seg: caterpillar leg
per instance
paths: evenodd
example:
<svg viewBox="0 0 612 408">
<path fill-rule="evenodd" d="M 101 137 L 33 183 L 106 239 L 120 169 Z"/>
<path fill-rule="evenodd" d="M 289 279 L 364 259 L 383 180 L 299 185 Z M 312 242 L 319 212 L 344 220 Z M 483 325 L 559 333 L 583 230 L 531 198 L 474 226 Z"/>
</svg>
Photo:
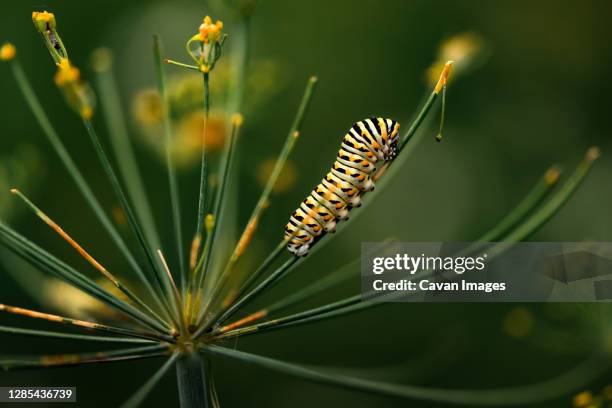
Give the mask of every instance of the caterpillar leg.
<svg viewBox="0 0 612 408">
<path fill-rule="evenodd" d="M 337 230 L 336 229 L 337 224 L 335 220 L 328 222 L 324 227 L 325 232 L 333 233 Z"/>
<path fill-rule="evenodd" d="M 298 257 L 305 257 L 308 253 L 310 246 L 309 244 L 288 244 L 287 248 L 291 253 Z"/>
</svg>

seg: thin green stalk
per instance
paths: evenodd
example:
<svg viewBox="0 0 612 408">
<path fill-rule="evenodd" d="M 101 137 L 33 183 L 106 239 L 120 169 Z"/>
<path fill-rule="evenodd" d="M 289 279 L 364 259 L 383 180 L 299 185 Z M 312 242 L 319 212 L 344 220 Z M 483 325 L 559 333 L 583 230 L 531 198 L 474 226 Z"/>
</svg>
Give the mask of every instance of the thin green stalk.
<svg viewBox="0 0 612 408">
<path fill-rule="evenodd" d="M 360 259 L 359 258 L 339 268 L 320 279 L 292 294 L 283 298 L 269 306 L 265 308 L 268 314 L 271 314 L 293 306 L 307 299 L 314 298 L 318 295 L 352 278 L 357 278 L 359 274 Z"/>
<path fill-rule="evenodd" d="M 178 325 L 176 318 L 171 312 L 172 309 L 166 296 L 164 296 L 164 286 L 167 292 L 171 291 L 170 285 L 161 269 L 160 264 L 156 261 L 151 249 L 137 220 L 121 186 L 118 179 L 102 146 L 91 121 L 83 118 L 83 123 L 85 127 L 96 152 L 99 160 L 124 211 L 127 217 L 130 226 L 137 239 L 141 250 L 149 263 L 162 302 L 170 318 Z"/>
<path fill-rule="evenodd" d="M 151 294 L 156 295 L 154 291 L 145 275 L 118 232 L 106 214 L 76 165 L 67 151 L 64 145 L 49 120 L 30 84 L 30 83 L 17 59 L 14 59 L 11 63 L 11 68 L 17 84 L 40 127 L 75 183 L 88 204 L 98 219 L 113 241 L 125 257 L 132 268 Z"/>
<path fill-rule="evenodd" d="M 140 387 L 125 403 L 121 404 L 121 408 L 135 408 L 140 406 L 144 401 L 151 391 L 163 377 L 175 362 L 179 354 L 174 354 Z"/>
<path fill-rule="evenodd" d="M 287 316 L 248 326 L 236 329 L 216 337 L 218 339 L 222 339 L 243 336 L 247 334 L 259 333 L 271 330 L 285 328 L 294 324 L 302 324 L 311 320 L 308 319 L 314 317 L 319 320 L 328 313 L 353 305 L 357 304 L 362 300 L 360 295 L 350 297 L 322 306 L 313 308 L 306 311 L 300 312 Z"/>
<path fill-rule="evenodd" d="M 122 283 L 83 248 L 56 223 L 39 208 L 17 189 L 12 189 L 11 192 L 16 195 L 44 222 L 48 225 L 56 232 L 67 242 L 86 260 L 106 278 L 120 291 L 143 310 L 151 316 L 158 322 L 157 329 L 162 332 L 170 332 L 171 330 L 167 322 L 157 315 L 149 306 L 127 287 Z"/>
<path fill-rule="evenodd" d="M 284 253 L 285 247 L 287 241 L 283 239 L 262 263 L 254 273 L 250 274 L 246 281 L 232 298 L 228 299 L 227 308 L 231 307 L 257 280 L 261 275 L 267 271 L 268 267 L 272 265 L 272 263 L 278 259 L 278 257 Z M 222 315 L 225 310 L 219 309 L 209 320 L 209 322 L 215 322 Z M 204 318 L 207 311 L 204 307 L 200 313 L 200 321 Z M 208 303 L 209 305 L 214 303 L 216 299 L 213 296 Z M 203 332 L 204 328 L 200 331 Z"/>
<path fill-rule="evenodd" d="M 309 79 L 295 117 L 287 135 L 285 142 L 278 157 L 273 170 L 259 199 L 233 252 L 218 281 L 215 285 L 216 289 L 221 289 L 231 274 L 235 265 L 248 245 L 257 228 L 259 221 L 265 210 L 269 205 L 269 199 L 273 189 L 299 137 L 299 132 L 306 113 L 311 101 L 314 90 L 318 79 L 314 76 Z M 214 288 L 210 297 L 214 297 L 216 291 Z"/>
<path fill-rule="evenodd" d="M 114 361 L 121 361 L 152 357 L 163 355 L 168 348 L 164 345 L 153 345 L 151 346 L 135 347 L 109 351 L 75 354 L 43 355 L 34 360 L 17 359 L 11 360 L 0 360 L 0 366 L 5 370 L 47 367 L 74 366 L 96 363 L 104 363 Z"/>
<path fill-rule="evenodd" d="M 212 365 L 208 364 L 207 371 L 206 382 L 207 380 L 206 388 L 209 392 L 209 396 L 210 404 L 212 408 L 221 408 L 221 404 L 219 398 L 216 387 L 214 375 L 212 368 Z"/>
<path fill-rule="evenodd" d="M 294 305 L 306 299 L 315 297 L 319 294 L 339 284 L 344 282 L 352 277 L 356 278 L 360 275 L 359 270 L 361 259 L 357 258 L 346 263 L 322 278 L 317 280 L 310 285 L 305 287 L 294 293 L 281 299 L 275 303 L 265 308 L 268 314 L 279 311 Z M 388 238 L 366 253 L 365 256 L 368 257 L 386 246 L 392 239 Z"/>
<path fill-rule="evenodd" d="M 204 219 L 206 211 L 207 165 L 208 165 L 207 150 L 207 143 L 208 121 L 210 106 L 210 73 L 203 73 L 203 109 L 204 117 L 202 137 L 202 147 L 200 181 L 199 187 L 198 208 L 197 217 L 196 232 L 193 239 L 201 242 L 201 238 L 203 235 L 204 223 Z M 200 259 L 197 250 L 196 252 L 196 259 Z"/>
<path fill-rule="evenodd" d="M 231 117 L 235 112 L 243 112 L 243 103 L 246 86 L 250 52 L 250 43 L 249 39 L 250 21 L 249 16 L 242 16 L 232 30 L 232 48 L 229 65 L 233 69 L 230 69 L 229 87 L 225 109 L 226 123 L 226 134 L 231 134 L 233 128 Z M 238 155 L 232 171 L 228 176 L 232 178 L 229 182 L 230 190 L 226 193 L 228 205 L 223 207 L 223 220 L 218 227 L 222 229 L 224 233 L 217 244 L 226 247 L 236 242 L 237 224 L 238 220 L 239 184 L 234 178 L 238 177 L 241 160 Z M 207 272 L 208 276 L 205 283 L 204 296 L 209 297 L 224 268 L 215 268 Z M 226 145 L 223 154 L 227 155 L 228 150 Z M 218 254 L 225 257 L 225 253 Z"/>
<path fill-rule="evenodd" d="M 204 353 L 260 366 L 286 374 L 323 384 L 341 387 L 353 390 L 387 396 L 442 403 L 476 406 L 492 406 L 529 405 L 559 397 L 574 392 L 587 384 L 607 369 L 607 360 L 600 355 L 596 355 L 559 376 L 535 384 L 510 388 L 477 390 L 443 389 L 396 384 L 353 377 L 335 373 L 328 370 L 322 370 L 218 346 L 211 345 L 201 349 Z"/>
<path fill-rule="evenodd" d="M 229 318 L 242 307 L 259 295 L 263 291 L 272 287 L 295 268 L 291 268 L 302 259 L 304 259 L 292 256 L 276 270 L 266 278 L 258 285 L 243 296 L 223 313 L 213 322 L 215 327 L 217 327 Z M 199 330 L 203 333 L 207 325 L 205 325 Z M 196 332 L 195 337 L 202 333 Z"/>
<path fill-rule="evenodd" d="M 195 350 L 194 352 L 182 353 L 177 361 L 176 368 L 180 405 L 181 408 L 209 408 L 209 403 L 205 388 L 205 373 L 203 367 L 203 358 Z"/>
<path fill-rule="evenodd" d="M 140 332 L 132 329 L 117 327 L 94 322 L 75 319 L 57 315 L 50 314 L 4 304 L 0 304 L 0 311 L 13 314 L 47 321 L 92 330 L 106 332 L 129 337 L 161 341 L 173 340 L 174 339 L 153 333 Z"/>
<path fill-rule="evenodd" d="M 29 262 L 76 287 L 86 293 L 130 317 L 137 323 L 151 328 L 156 331 L 159 331 L 159 324 L 150 317 L 131 305 L 112 295 L 103 289 L 97 284 L 60 260 L 13 230 L 4 224 L 0 222 L 0 240 L 11 250 Z M 168 340 L 173 340 L 169 336 Z"/>
<path fill-rule="evenodd" d="M 172 142 L 172 136 L 169 101 L 166 86 L 166 80 L 163 67 L 163 58 L 162 60 L 163 51 L 160 36 L 154 35 L 154 58 L 156 70 L 158 89 L 161 98 L 164 128 L 166 157 L 166 164 L 167 170 L 171 204 L 177 255 L 179 262 L 179 267 L 181 278 L 181 287 L 184 293 L 187 286 L 188 277 L 185 265 L 185 257 L 183 245 L 183 239 L 179 192 L 174 163 L 171 150 Z"/>
<path fill-rule="evenodd" d="M 546 173 L 541 178 L 532 189 L 514 209 L 509 213 L 496 225 L 490 230 L 481 236 L 477 241 L 482 243 L 493 242 L 500 238 L 523 220 L 546 198 L 556 185 L 559 179 L 560 171 L 559 167 L 555 165 L 548 169 Z"/>
<path fill-rule="evenodd" d="M 31 336 L 36 337 L 53 338 L 88 341 L 98 342 L 121 343 L 139 343 L 150 344 L 155 342 L 153 340 L 137 338 L 117 337 L 113 337 L 93 335 L 85 335 L 43 330 L 37 330 L 5 326 L 0 326 L 0 332 L 15 335 Z"/>
<path fill-rule="evenodd" d="M 109 50 L 106 54 L 96 54 L 97 59 L 94 63 L 96 74 L 96 81 L 98 86 L 100 102 L 107 127 L 109 131 L 109 138 L 119 167 L 120 173 L 127 188 L 127 192 L 134 205 L 135 209 L 147 238 L 152 245 L 157 248 L 161 247 L 160 240 L 149 201 L 145 189 L 143 181 L 137 162 L 123 113 L 117 85 L 112 66 L 112 57 Z M 104 53 L 104 49 L 97 52 Z"/>
<path fill-rule="evenodd" d="M 398 156 L 417 131 L 433 105 L 441 91 L 446 85 L 451 69 L 453 62 L 449 60 L 446 64 L 441 74 L 438 82 L 425 104 L 420 111 L 407 131 L 403 136 L 399 147 Z"/>
<path fill-rule="evenodd" d="M 167 295 L 170 301 L 174 307 L 174 311 L 176 316 L 177 323 L 181 333 L 186 333 L 187 329 L 186 319 L 184 318 L 182 297 L 177 286 L 170 269 L 164 256 L 162 251 L 158 248 L 157 253 L 159 258 L 166 275 L 170 287 Z"/>
<path fill-rule="evenodd" d="M 593 163 L 599 156 L 601 151 L 596 147 L 592 147 L 587 151 L 583 160 L 574 172 L 565 183 L 535 214 L 513 231 L 504 237 L 503 242 L 514 243 L 526 239 L 557 213 L 582 183 L 592 167 Z"/>
<path fill-rule="evenodd" d="M 220 221 L 220 215 L 224 202 L 225 194 L 229 179 L 229 174 L 232 168 L 238 139 L 243 121 L 241 114 L 236 114 L 232 119 L 233 127 L 230 140 L 227 157 L 224 161 L 220 175 L 219 186 L 219 191 L 214 202 L 212 213 L 214 218 L 211 230 L 207 233 L 205 245 L 205 251 L 202 251 L 201 264 L 197 266 L 194 272 L 194 276 L 199 275 L 195 285 L 193 294 L 196 299 L 192 304 L 192 309 L 189 316 L 194 316 L 194 308 L 197 302 L 197 297 L 203 289 L 203 285 L 209 266 L 212 257 L 216 234 L 218 229 L 217 227 Z"/>
<path fill-rule="evenodd" d="M 315 298 L 323 292 L 348 280 L 352 277 L 358 277 L 360 259 L 358 258 L 347 263 L 320 279 L 288 296 L 284 297 L 271 305 L 254 312 L 239 320 L 216 329 L 210 336 L 216 336 L 236 329 L 280 311 L 295 305 L 309 298 Z M 388 239 L 370 251 L 373 253 L 392 240 Z"/>
<path fill-rule="evenodd" d="M 144 352 L 140 354 L 134 354 L 122 356 L 103 358 L 95 358 L 88 360 L 73 362 L 66 362 L 53 364 L 49 364 L 37 362 L 33 362 L 25 363 L 19 360 L 0 360 L 0 371 L 6 371 L 30 369 L 38 370 L 41 368 L 56 367 L 70 367 L 95 364 L 105 364 L 115 362 L 119 362 L 132 361 L 160 357 L 167 353 L 164 351 L 154 351 L 152 352 Z"/>
</svg>

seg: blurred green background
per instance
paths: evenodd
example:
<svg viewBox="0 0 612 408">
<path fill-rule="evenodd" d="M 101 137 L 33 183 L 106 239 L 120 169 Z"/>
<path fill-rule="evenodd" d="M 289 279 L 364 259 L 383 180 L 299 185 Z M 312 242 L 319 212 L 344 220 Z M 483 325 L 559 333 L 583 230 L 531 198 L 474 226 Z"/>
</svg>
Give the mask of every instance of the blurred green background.
<svg viewBox="0 0 612 408">
<path fill-rule="evenodd" d="M 600 147 L 603 154 L 588 179 L 557 216 L 532 238 L 539 241 L 612 240 L 612 173 L 610 109 L 612 50 L 609 22 L 612 6 L 608 1 L 418 1 L 331 1 L 285 2 L 268 0 L 259 2 L 251 26 L 252 59 L 272 59 L 283 67 L 284 86 L 247 115 L 240 147 L 239 226 L 244 224 L 261 190 L 256 175 L 259 164 L 279 152 L 309 75 L 317 74 L 320 82 L 293 158 L 297 179 L 290 190 L 275 197 L 252 248 L 258 260 L 281 239 L 286 218 L 331 165 L 343 133 L 355 121 L 371 115 L 393 117 L 406 126 L 428 88 L 425 72 L 436 59 L 439 46 L 448 36 L 467 31 L 479 33 L 487 44 L 488 60 L 449 86 L 445 140 L 438 144 L 432 139 L 438 122 L 432 121 L 428 134 L 388 188 L 360 218 L 261 302 L 295 290 L 359 255 L 360 242 L 394 238 L 407 241 L 468 241 L 477 237 L 513 207 L 551 164 L 558 163 L 569 172 L 592 144 Z M 237 348 L 303 363 L 342 368 L 348 372 L 395 382 L 455 388 L 481 388 L 520 385 L 555 376 L 587 357 L 595 340 L 607 335 L 612 350 L 612 333 L 601 333 L 596 324 L 602 313 L 601 305 L 524 305 L 533 322 L 528 332 L 515 337 L 503 327 L 519 305 L 439 304 L 384 305 L 359 315 L 241 339 Z M 153 32 L 163 36 L 167 56 L 186 61 L 183 45 L 207 13 L 226 21 L 230 51 L 233 19 L 198 1 L 90 1 L 86 3 L 70 2 L 5 1 L 0 19 L 0 39 L 14 42 L 23 65 L 68 148 L 109 210 L 114 206 L 113 196 L 79 120 L 65 105 L 52 81 L 53 65 L 30 22 L 31 10 L 47 9 L 57 15 L 58 28 L 75 64 L 81 67 L 85 78 L 92 77 L 88 61 L 92 49 L 104 45 L 115 51 L 115 66 L 127 115 L 137 91 L 155 83 L 150 44 Z M 36 171 L 20 187 L 115 272 L 126 266 L 82 199 L 40 131 L 5 65 L 1 65 L 0 119 L 2 123 L 1 156 L 7 158 L 23 145 L 36 148 Z M 220 397 L 225 406 L 416 406 L 430 407 L 436 404 L 391 399 L 316 385 L 243 364 L 215 362 Z M 149 361 L 88 367 L 0 374 L 0 385 L 77 385 L 80 401 L 90 406 L 110 406 L 124 400 L 160 363 Z M 165 172 L 156 156 L 134 136 L 134 143 L 166 248 L 172 246 Z M 49 229 L 28 212 L 13 209 L 5 216 L 18 230 L 73 265 L 89 270 Z M 2 354 L 34 354 L 95 349 L 96 345 L 0 336 Z M 197 167 L 179 173 L 186 237 L 193 229 L 197 200 Z M 34 300 L 4 272 L 0 277 L 0 302 L 40 309 L 41 291 Z M 175 379 L 169 375 L 150 399 L 160 406 L 176 405 Z M 357 270 L 352 283 L 307 304 L 316 305 L 359 290 Z M 2 315 L 2 323 L 36 328 L 49 326 Z M 570 397 L 537 406 L 572 406 Z M 2 186 L 0 203 L 8 200 L 10 186 Z M 605 377 L 591 385 L 594 392 L 608 382 Z"/>
</svg>

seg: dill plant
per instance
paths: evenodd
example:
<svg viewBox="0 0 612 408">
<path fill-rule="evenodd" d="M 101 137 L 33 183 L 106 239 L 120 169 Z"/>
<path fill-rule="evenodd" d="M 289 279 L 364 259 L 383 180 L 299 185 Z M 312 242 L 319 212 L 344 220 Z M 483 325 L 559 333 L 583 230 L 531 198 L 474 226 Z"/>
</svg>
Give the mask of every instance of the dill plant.
<svg viewBox="0 0 612 408">
<path fill-rule="evenodd" d="M 134 254 L 108 216 L 47 115 L 18 60 L 16 48 L 7 42 L 0 50 L 0 59 L 9 64 L 15 80 L 40 127 L 90 207 L 132 269 L 139 282 L 134 288 L 104 266 L 82 245 L 17 188 L 11 190 L 39 218 L 51 228 L 112 285 L 112 291 L 56 257 L 4 223 L 0 223 L 0 242 L 45 273 L 60 279 L 98 300 L 122 316 L 123 322 L 110 324 L 0 304 L 0 311 L 84 329 L 88 334 L 0 326 L 1 333 L 125 345 L 112 350 L 31 357 L 10 356 L 0 359 L 0 366 L 6 370 L 84 365 L 153 358 L 160 359 L 160 367 L 124 402 L 126 407 L 139 406 L 167 371 L 175 369 L 180 405 L 184 407 L 219 406 L 211 357 L 232 359 L 308 380 L 371 393 L 432 402 L 485 406 L 532 403 L 554 397 L 580 385 L 602 368 L 598 361 L 590 361 L 557 378 L 523 387 L 487 390 L 458 390 L 421 387 L 375 381 L 293 363 L 233 349 L 228 341 L 241 337 L 330 319 L 376 307 L 379 303 L 363 300 L 359 294 L 292 314 L 282 312 L 349 279 L 357 265 L 354 261 L 276 302 L 237 319 L 236 312 L 245 310 L 251 301 L 289 275 L 303 260 L 286 254 L 287 239 L 281 240 L 258 267 L 243 279 L 237 279 L 236 268 L 257 230 L 263 214 L 270 207 L 273 189 L 300 135 L 300 130 L 317 83 L 317 77 L 310 78 L 276 163 L 243 231 L 229 255 L 217 263 L 219 226 L 227 203 L 229 174 L 236 165 L 236 152 L 244 119 L 241 114 L 248 49 L 247 30 L 251 9 L 242 14 L 235 79 L 227 109 L 231 116 L 229 138 L 219 160 L 218 181 L 214 186 L 209 183 L 210 161 L 206 149 L 202 149 L 199 195 L 193 239 L 188 252 L 182 238 L 179 186 L 170 149 L 172 139 L 164 63 L 199 72 L 202 78 L 204 124 L 202 146 L 206 144 L 208 115 L 212 104 L 209 89 L 227 37 L 223 32 L 223 24 L 206 16 L 195 35 L 186 42 L 186 50 L 193 62 L 189 64 L 164 58 L 159 37 L 154 37 L 154 53 L 158 88 L 161 99 L 167 155 L 166 163 L 176 247 L 163 249 L 128 137 L 108 56 L 98 54 L 95 67 L 100 98 L 120 172 L 114 169 L 93 123 L 96 107 L 94 93 L 68 55 L 68 50 L 58 32 L 55 16 L 47 11 L 33 13 L 32 19 L 56 66 L 55 82 L 64 95 L 66 103 L 79 117 L 126 217 L 126 222 L 137 242 L 138 253 Z M 597 148 L 590 148 L 582 162 L 561 187 L 556 189 L 561 174 L 557 167 L 550 168 L 524 200 L 497 225 L 483 235 L 477 242 L 500 241 L 498 251 L 504 250 L 504 243 L 526 239 L 557 212 L 579 187 L 598 155 Z M 437 81 L 399 143 L 399 158 L 376 172 L 377 190 L 368 194 L 363 207 L 367 206 L 399 170 L 415 145 L 426 133 L 420 129 L 440 95 L 444 98 L 452 64 L 448 62 L 438 70 Z M 164 251 L 176 251 L 177 264 L 167 264 Z M 311 250 L 312 256 L 333 238 L 327 236 Z M 351 222 L 366 210 L 361 208 L 354 215 Z M 436 138 L 441 139 L 441 127 Z"/>
</svg>

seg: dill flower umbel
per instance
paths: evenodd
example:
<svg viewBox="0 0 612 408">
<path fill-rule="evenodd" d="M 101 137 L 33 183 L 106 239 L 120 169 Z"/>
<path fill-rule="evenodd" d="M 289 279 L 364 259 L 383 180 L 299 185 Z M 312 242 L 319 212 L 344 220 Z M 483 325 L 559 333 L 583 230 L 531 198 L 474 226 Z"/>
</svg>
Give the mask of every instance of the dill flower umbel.
<svg viewBox="0 0 612 408">
<path fill-rule="evenodd" d="M 531 404 L 568 390 L 565 386 L 551 392 L 550 381 L 517 388 L 497 390 L 450 390 L 389 383 L 347 375 L 330 368 L 324 370 L 239 350 L 234 339 L 331 319 L 372 308 L 379 303 L 357 294 L 290 313 L 288 309 L 319 297 L 336 286 L 338 274 L 333 270 L 327 275 L 333 279 L 313 282 L 273 303 L 262 302 L 255 311 L 249 310 L 255 301 L 292 273 L 305 260 L 287 252 L 287 243 L 296 236 L 284 236 L 278 224 L 279 242 L 253 269 L 240 262 L 246 251 L 253 252 L 252 240 L 262 222 L 262 214 L 274 205 L 274 188 L 286 170 L 287 162 L 299 137 L 318 78 L 310 77 L 274 165 L 240 236 L 233 237 L 222 226 L 224 221 L 241 222 L 228 208 L 240 206 L 231 184 L 240 164 L 237 151 L 243 128 L 243 104 L 247 64 L 237 64 L 226 112 L 229 130 L 223 154 L 209 162 L 206 149 L 202 149 L 198 204 L 192 206 L 189 219 L 196 225 L 191 247 L 183 241 L 182 225 L 184 218 L 170 145 L 173 131 L 163 61 L 199 72 L 202 82 L 202 145 L 210 134 L 210 79 L 225 39 L 222 24 L 206 17 L 197 33 L 187 41 L 187 51 L 197 66 L 164 60 L 160 37 L 153 37 L 159 108 L 167 150 L 166 169 L 171 211 L 163 217 L 170 219 L 174 232 L 167 238 L 176 245 L 164 247 L 155 223 L 162 217 L 154 214 L 130 144 L 110 63 L 98 68 L 96 83 L 101 107 L 116 160 L 108 155 L 93 121 L 93 95 L 68 56 L 57 30 L 55 15 L 47 12 L 34 12 L 32 18 L 56 64 L 55 84 L 63 91 L 70 107 L 78 113 L 124 220 L 117 225 L 110 220 L 95 193 L 107 183 L 89 183 L 76 164 L 60 132 L 56 131 L 17 57 L 6 63 L 41 129 L 89 207 L 115 245 L 112 252 L 123 256 L 138 283 L 125 280 L 97 259 L 97 248 L 79 242 L 16 187 L 10 191 L 85 261 L 88 269 L 69 265 L 0 220 L 0 243 L 44 273 L 65 282 L 120 315 L 121 323 L 83 320 L 84 309 L 71 311 L 77 316 L 62 316 L 0 303 L 0 312 L 85 330 L 86 334 L 33 329 L 0 325 L 0 333 L 112 343 L 137 343 L 137 346 L 65 354 L 0 357 L 0 370 L 104 363 L 151 358 L 164 359 L 160 367 L 126 402 L 125 407 L 138 407 L 170 368 L 175 368 L 181 408 L 220 407 L 213 374 L 221 359 L 232 359 L 321 383 L 390 396 L 473 406 L 486 404 L 500 394 L 518 405 Z M 485 234 L 487 240 L 480 239 L 473 251 L 480 251 L 480 242 L 495 242 L 498 252 L 506 247 L 503 241 L 514 242 L 526 239 L 556 213 L 581 184 L 599 153 L 592 149 L 576 170 L 556 192 L 550 180 L 527 196 L 512 213 L 510 224 L 504 219 Z M 437 101 L 444 98 L 452 63 L 446 62 L 436 84 L 411 123 L 392 148 L 398 159 L 381 164 L 375 175 L 378 186 L 363 203 L 371 202 L 397 171 L 412 149 L 405 149 L 419 140 L 417 133 Z M 247 61 L 248 42 L 243 35 L 238 60 Z M 311 255 L 332 240 L 331 234 L 320 238 Z M 345 265 L 352 273 L 356 270 L 351 259 Z M 129 247 L 121 232 L 130 233 Z M 93 270 L 102 281 L 88 277 Z M 59 212 L 58 218 L 75 216 Z"/>
<path fill-rule="evenodd" d="M 94 108 L 94 97 L 87 83 L 82 81 L 79 69 L 73 66 L 67 58 L 63 58 L 57 65 L 58 69 L 54 78 L 55 84 L 61 89 L 68 104 L 73 109 L 84 119 L 89 119 L 93 116 Z"/>
<path fill-rule="evenodd" d="M 198 29 L 198 33 L 191 37 L 186 44 L 187 51 L 197 65 L 199 70 L 204 73 L 210 72 L 214 67 L 221 55 L 222 48 L 226 38 L 226 36 L 222 34 L 223 22 L 218 20 L 213 24 L 212 19 L 207 15 L 203 20 Z"/>
</svg>

